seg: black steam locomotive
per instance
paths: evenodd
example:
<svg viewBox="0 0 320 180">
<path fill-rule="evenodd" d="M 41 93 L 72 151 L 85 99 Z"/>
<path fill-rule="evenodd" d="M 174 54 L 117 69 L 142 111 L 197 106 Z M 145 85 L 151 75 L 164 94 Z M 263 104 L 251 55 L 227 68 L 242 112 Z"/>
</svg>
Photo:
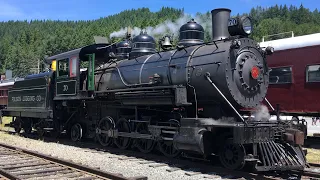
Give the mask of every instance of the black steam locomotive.
<svg viewBox="0 0 320 180">
<path fill-rule="evenodd" d="M 10 90 L 8 108 L 2 111 L 2 115 L 16 117 L 12 125 L 18 132 L 22 129 L 29 134 L 34 127 L 41 136 L 45 133 L 55 135 L 66 130 L 74 142 L 84 138 L 96 138 L 102 146 L 109 146 L 113 144 L 122 149 L 135 148 L 147 154 L 157 147 L 165 156 L 176 157 L 182 153 L 207 158 L 212 155 L 218 155 L 222 164 L 227 168 L 240 169 L 247 164 L 259 171 L 303 169 L 306 165 L 305 155 L 301 147 L 304 137 L 302 132 L 292 128 L 286 123 L 279 121 L 266 121 L 244 118 L 241 108 L 256 108 L 263 100 L 267 92 L 269 77 L 266 56 L 272 53 L 271 47 L 262 50 L 256 42 L 248 37 L 252 30 L 251 18 L 245 17 L 230 18 L 230 9 L 216 9 L 212 12 L 212 42 L 204 43 L 204 28 L 192 20 L 180 28 L 179 44 L 174 48 L 170 48 L 171 43 L 167 36 L 162 43 L 163 51 L 157 51 L 154 38 L 143 32 L 132 39 L 127 39 L 117 44 L 94 44 L 47 58 L 46 62 L 51 65 L 52 70 L 41 74 L 27 76 L 24 80 L 15 82 L 14 87 Z M 79 67 L 82 62 L 86 62 L 87 66 L 84 70 Z"/>
</svg>

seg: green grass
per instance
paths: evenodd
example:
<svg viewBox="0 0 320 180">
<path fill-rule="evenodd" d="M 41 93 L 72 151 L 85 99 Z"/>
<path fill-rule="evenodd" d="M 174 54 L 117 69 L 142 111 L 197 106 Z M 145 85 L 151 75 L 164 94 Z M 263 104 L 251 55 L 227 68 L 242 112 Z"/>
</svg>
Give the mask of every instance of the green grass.
<svg viewBox="0 0 320 180">
<path fill-rule="evenodd" d="M 0 124 L 0 127 L 3 128 L 5 124 L 7 124 L 11 122 L 12 120 L 12 118 L 10 117 L 2 117 L 2 124 Z"/>
<path fill-rule="evenodd" d="M 313 163 L 320 164 L 320 150 L 318 149 L 307 148 L 307 156 L 306 156 L 308 164 L 309 163 Z"/>
</svg>

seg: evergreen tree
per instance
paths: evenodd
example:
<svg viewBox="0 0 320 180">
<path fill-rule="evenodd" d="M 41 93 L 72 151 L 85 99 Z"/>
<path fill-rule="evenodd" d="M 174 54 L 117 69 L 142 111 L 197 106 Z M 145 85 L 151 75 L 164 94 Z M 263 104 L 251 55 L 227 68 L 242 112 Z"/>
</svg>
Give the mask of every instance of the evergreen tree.
<svg viewBox="0 0 320 180">
<path fill-rule="evenodd" d="M 167 7 L 163 7 L 157 12 L 151 12 L 149 8 L 143 8 L 126 10 L 116 14 L 94 20 L 86 21 L 59 21 L 45 20 L 19 21 L 14 21 L 0 22 L 0 72 L 3 73 L 7 69 L 13 70 L 13 76 L 24 76 L 31 73 L 30 68 L 37 68 L 38 60 L 42 61 L 44 57 L 53 55 L 94 43 L 93 36 L 102 36 L 109 37 L 110 33 L 117 31 L 127 26 L 144 28 L 150 26 L 154 27 L 168 20 L 174 21 L 184 14 L 184 9 L 178 9 Z M 252 36 L 256 41 L 260 42 L 263 36 L 285 32 L 289 31 L 293 31 L 296 36 L 320 32 L 320 14 L 317 8 L 312 12 L 301 4 L 299 7 L 282 5 L 277 5 L 266 8 L 259 6 L 252 8 L 248 14 L 252 19 L 254 24 L 254 30 Z M 211 22 L 207 22 L 206 24 L 202 24 L 205 30 L 205 41 L 211 41 Z M 196 15 L 200 18 L 201 22 L 209 21 L 211 15 L 209 11 L 205 13 L 197 13 Z M 266 40 L 286 37 L 287 35 L 269 36 Z M 122 38 L 114 38 L 109 41 L 116 42 Z M 176 44 L 179 39 L 175 35 L 174 43 Z M 155 39 L 159 39 L 158 35 Z M 246 15 L 247 13 L 241 14 Z"/>
</svg>

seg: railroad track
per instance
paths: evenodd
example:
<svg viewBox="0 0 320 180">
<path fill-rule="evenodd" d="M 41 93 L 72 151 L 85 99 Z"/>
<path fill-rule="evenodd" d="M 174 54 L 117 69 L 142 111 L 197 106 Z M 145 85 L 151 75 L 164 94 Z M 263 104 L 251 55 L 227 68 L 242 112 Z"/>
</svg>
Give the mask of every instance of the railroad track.
<svg viewBox="0 0 320 180">
<path fill-rule="evenodd" d="M 9 179 L 5 177 L 0 175 L 0 180 L 7 180 Z"/>
<path fill-rule="evenodd" d="M 120 155 L 119 160 L 128 161 L 135 161 L 146 166 L 154 168 L 160 168 L 165 166 L 169 166 L 166 170 L 170 177 L 170 173 L 177 171 L 182 170 L 186 171 L 186 175 L 191 176 L 196 176 L 200 178 L 211 179 L 225 179 L 223 178 L 232 179 L 239 179 L 243 178 L 248 179 L 267 179 L 271 180 L 288 179 L 310 179 L 314 180 L 318 178 L 320 180 L 320 164 L 309 164 L 313 168 L 309 168 L 303 171 L 286 171 L 278 173 L 273 172 L 269 173 L 256 173 L 241 171 L 235 171 L 226 169 L 219 166 L 219 164 L 212 164 L 212 162 L 202 160 L 191 157 L 187 158 L 176 158 L 172 159 L 162 156 L 154 154 L 145 154 L 130 150 L 121 150 L 116 148 L 108 147 L 100 148 L 102 147 L 94 143 L 86 142 L 70 142 L 66 144 L 83 148 L 94 153 L 103 153 L 108 152 L 114 154 Z M 313 169 L 317 169 L 319 172 L 314 172 Z"/>
<path fill-rule="evenodd" d="M 96 169 L 91 168 L 86 166 L 75 164 L 75 163 L 63 160 L 50 156 L 45 155 L 40 153 L 19 148 L 0 143 L 0 179 L 50 179 L 78 179 L 87 180 L 91 179 L 116 180 L 147 180 L 147 177 L 135 177 L 127 178 L 119 174 L 110 173 Z"/>
<path fill-rule="evenodd" d="M 128 161 L 136 162 L 142 164 L 147 168 L 164 169 L 161 167 L 167 167 L 165 171 L 166 171 L 169 177 L 171 173 L 178 171 L 183 170 L 187 176 L 196 176 L 200 178 L 210 179 L 229 178 L 237 179 L 241 178 L 250 179 L 311 179 L 320 178 L 320 165 L 314 164 L 309 165 L 313 168 L 302 171 L 293 171 L 278 173 L 272 173 L 268 174 L 260 173 L 252 173 L 240 171 L 232 171 L 221 167 L 217 164 L 214 165 L 210 162 L 206 162 L 201 159 L 187 158 L 174 158 L 174 159 L 155 154 L 146 154 L 142 153 L 132 150 L 122 150 L 117 148 L 109 147 L 102 147 L 98 144 L 91 142 L 84 141 L 80 142 L 73 142 L 67 139 L 61 138 L 58 143 L 81 148 L 88 152 L 105 154 L 104 153 L 108 152 L 119 156 L 113 158 L 123 161 Z M 46 138 L 46 142 L 54 142 L 57 140 L 50 138 Z M 311 170 L 314 169 L 318 169 L 319 172 L 314 172 Z"/>
<path fill-rule="evenodd" d="M 79 147 L 95 153 L 103 153 L 108 152 L 114 154 L 120 155 L 119 159 L 126 161 L 137 161 L 141 164 L 151 167 L 156 168 L 160 168 L 164 166 L 171 166 L 166 169 L 169 175 L 173 172 L 181 170 L 185 170 L 188 176 L 195 176 L 207 179 L 218 179 L 222 178 L 239 179 L 243 178 L 248 179 L 268 179 L 272 180 L 287 179 L 312 179 L 314 180 L 318 178 L 320 179 L 320 164 L 310 164 L 311 168 L 309 168 L 303 171 L 286 171 L 279 174 L 275 173 L 255 173 L 240 171 L 234 171 L 223 168 L 218 165 L 220 164 L 214 164 L 214 165 L 210 162 L 200 159 L 196 159 L 192 157 L 186 158 L 170 159 L 166 157 L 153 154 L 143 154 L 136 151 L 128 150 L 120 150 L 116 148 L 108 147 L 101 148 L 99 145 L 93 143 L 87 142 L 70 142 L 66 144 Z M 318 172 L 313 172 L 314 168 L 318 170 Z"/>
<path fill-rule="evenodd" d="M 316 179 L 314 178 L 320 179 L 320 172 L 316 172 L 309 170 L 304 170 L 303 173 L 304 180 L 306 178 L 312 179 Z"/>
<path fill-rule="evenodd" d="M 307 141 L 309 141 L 314 142 L 312 141 L 316 142 L 319 142 L 320 140 L 320 136 L 308 136 L 306 140 Z"/>
</svg>

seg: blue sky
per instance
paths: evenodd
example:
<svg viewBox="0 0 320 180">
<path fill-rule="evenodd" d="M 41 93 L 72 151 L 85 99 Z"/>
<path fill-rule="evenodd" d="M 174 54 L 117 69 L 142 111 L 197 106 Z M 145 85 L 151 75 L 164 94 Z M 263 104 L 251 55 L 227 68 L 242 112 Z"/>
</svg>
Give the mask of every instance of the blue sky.
<svg viewBox="0 0 320 180">
<path fill-rule="evenodd" d="M 89 20 L 96 19 L 121 12 L 123 10 L 142 7 L 149 7 L 153 11 L 158 11 L 163 6 L 167 6 L 177 8 L 184 8 L 185 12 L 192 15 L 198 12 L 206 12 L 215 8 L 223 7 L 231 9 L 233 14 L 247 12 L 249 12 L 251 8 L 259 5 L 265 7 L 271 6 L 277 4 L 283 4 L 300 6 L 301 2 L 306 7 L 312 10 L 316 8 L 320 9 L 320 0 L 0 0 L 0 21 L 17 20 L 45 19 L 58 20 Z"/>
</svg>

